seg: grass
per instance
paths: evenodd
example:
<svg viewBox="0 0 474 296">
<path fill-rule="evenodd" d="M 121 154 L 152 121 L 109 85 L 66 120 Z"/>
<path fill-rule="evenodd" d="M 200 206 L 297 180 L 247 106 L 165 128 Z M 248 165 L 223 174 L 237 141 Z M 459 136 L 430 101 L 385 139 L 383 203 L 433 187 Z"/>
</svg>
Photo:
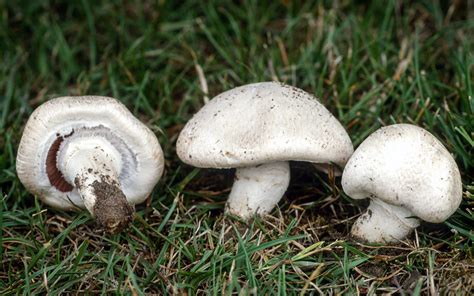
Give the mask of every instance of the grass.
<svg viewBox="0 0 474 296">
<path fill-rule="evenodd" d="M 345 0 L 321 2 L 275 1 L 225 1 L 134 1 L 0 1 L 0 227 L 0 294 L 79 294 L 83 293 L 150 294 L 316 294 L 396 293 L 401 294 L 467 294 L 474 289 L 473 242 L 474 238 L 473 111 L 474 20 L 471 5 L 461 0 L 449 4 L 442 1 L 377 1 L 367 4 Z M 330 179 L 305 163 L 293 163 L 291 185 L 279 208 L 263 219 L 257 219 L 247 226 L 222 212 L 232 179 L 232 171 L 200 170 L 184 165 L 176 158 L 174 146 L 178 133 L 188 119 L 210 98 L 225 90 L 247 83 L 267 80 L 278 80 L 313 92 L 347 129 L 356 146 L 380 126 L 402 122 L 416 124 L 430 130 L 451 151 L 462 172 L 463 200 L 461 207 L 447 222 L 437 225 L 423 224 L 408 240 L 396 245 L 367 245 L 352 241 L 348 235 L 351 224 L 367 204 L 353 201 L 342 193 L 339 180 Z M 136 219 L 128 232 L 110 236 L 98 231 L 88 214 L 58 212 L 43 205 L 23 188 L 15 174 L 15 156 L 24 122 L 35 107 L 53 96 L 92 94 L 114 96 L 123 102 L 157 134 L 167 159 L 165 175 L 155 189 L 149 206 L 139 205 Z M 207 82 L 208 90 L 202 87 L 202 80 Z"/>
</svg>

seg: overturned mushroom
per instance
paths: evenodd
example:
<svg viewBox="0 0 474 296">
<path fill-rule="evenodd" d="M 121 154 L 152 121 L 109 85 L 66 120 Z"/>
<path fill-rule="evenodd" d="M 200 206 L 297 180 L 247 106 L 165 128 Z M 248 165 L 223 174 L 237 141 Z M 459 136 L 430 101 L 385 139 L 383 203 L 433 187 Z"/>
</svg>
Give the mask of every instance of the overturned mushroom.
<svg viewBox="0 0 474 296">
<path fill-rule="evenodd" d="M 163 172 L 164 161 L 162 151 L 156 137 L 148 128 L 132 115 L 126 107 L 113 98 L 93 96 L 61 97 L 46 102 L 34 111 L 26 124 L 17 155 L 17 173 L 20 180 L 30 192 L 34 193 L 47 204 L 57 208 L 69 210 L 77 208 L 86 208 L 106 230 L 112 233 L 117 232 L 128 226 L 133 219 L 134 205 L 143 201 L 151 191 Z"/>
<path fill-rule="evenodd" d="M 274 82 L 264 82 L 241 86 L 220 94 L 203 107 L 185 126 L 177 141 L 177 154 L 185 163 L 202 168 L 237 168 L 235 181 L 226 206 L 227 211 L 246 219 L 255 214 L 269 213 L 279 201 L 288 187 L 290 177 L 289 160 L 304 161 L 321 164 L 334 163 L 342 168 L 354 150 L 349 137 L 343 127 L 328 110 L 311 95 L 298 88 Z"/>
<path fill-rule="evenodd" d="M 361 199 L 370 198 L 370 204 L 367 211 L 353 225 L 352 234 L 356 237 L 369 242 L 395 242 L 404 238 L 415 228 L 419 225 L 419 219 L 434 223 L 441 223 L 456 211 L 462 199 L 462 184 L 459 170 L 453 158 L 442 144 L 429 132 L 417 126 L 406 124 L 396 124 L 379 129 L 368 137 L 357 149 L 349 160 L 344 170 L 342 178 L 342 186 L 346 194 L 355 199 Z"/>
</svg>

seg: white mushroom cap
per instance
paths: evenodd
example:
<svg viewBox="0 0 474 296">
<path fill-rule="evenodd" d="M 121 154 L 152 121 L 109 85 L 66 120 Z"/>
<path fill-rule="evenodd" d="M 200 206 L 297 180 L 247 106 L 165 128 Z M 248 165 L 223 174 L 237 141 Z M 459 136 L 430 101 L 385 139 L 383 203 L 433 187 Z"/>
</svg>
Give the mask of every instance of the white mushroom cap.
<svg viewBox="0 0 474 296">
<path fill-rule="evenodd" d="M 320 103 L 311 95 L 298 88 L 275 82 L 265 82 L 241 86 L 225 92 L 215 97 L 208 103 L 186 124 L 177 141 L 177 154 L 186 163 L 197 167 L 208 168 L 234 168 L 259 165 L 264 163 L 280 161 L 306 161 L 316 163 L 328 163 L 332 162 L 343 167 L 353 151 L 352 143 L 346 131 L 336 118 Z"/>
<path fill-rule="evenodd" d="M 372 223 L 371 217 L 373 210 L 365 214 L 357 221 L 353 228 L 353 234 L 369 241 L 386 242 L 402 239 L 413 228 L 418 225 L 418 221 L 407 216 L 415 216 L 423 220 L 434 223 L 439 223 L 445 220 L 457 210 L 462 198 L 462 184 L 459 170 L 453 158 L 443 145 L 429 132 L 417 126 L 406 124 L 397 124 L 381 128 L 369 136 L 356 150 L 345 167 L 342 178 L 342 187 L 346 194 L 355 199 L 371 198 L 373 200 L 378 199 L 376 204 L 371 203 L 371 207 L 382 208 L 386 211 L 391 212 L 404 224 L 413 224 L 403 226 L 404 230 L 387 236 L 384 229 L 396 227 L 390 217 L 382 220 L 379 216 L 372 219 L 380 220 L 380 224 Z M 398 210 L 388 210 L 388 208 L 401 208 Z"/>
<path fill-rule="evenodd" d="M 17 170 L 18 176 L 27 189 L 38 196 L 46 203 L 54 207 L 64 209 L 72 209 L 76 207 L 87 208 L 74 183 L 75 174 L 79 172 L 80 166 L 88 156 L 95 159 L 105 148 L 107 161 L 103 165 L 111 165 L 107 170 L 116 170 L 118 181 L 122 190 L 130 204 L 136 204 L 142 202 L 151 191 L 162 174 L 164 165 L 163 153 L 156 137 L 153 132 L 131 114 L 125 106 L 115 99 L 107 97 L 95 96 L 85 96 L 81 97 L 62 97 L 51 100 L 43 104 L 34 111 L 26 124 L 17 155 Z M 86 155 L 76 152 L 96 148 L 97 153 L 90 152 Z M 66 162 L 70 172 L 64 172 Z M 67 162 L 74 156 L 76 160 Z"/>
<path fill-rule="evenodd" d="M 287 161 L 306 161 L 318 164 L 334 163 L 343 167 L 353 151 L 351 140 L 342 125 L 328 110 L 311 95 L 298 88 L 275 82 L 264 82 L 241 86 L 222 93 L 211 100 L 186 124 L 177 141 L 177 155 L 186 163 L 201 168 L 238 168 L 234 185 L 228 201 L 226 209 L 232 213 L 246 219 L 256 213 L 261 214 L 268 213 L 281 198 L 287 188 L 289 180 L 289 169 Z M 258 167 L 264 164 L 273 164 L 263 167 Z"/>
</svg>

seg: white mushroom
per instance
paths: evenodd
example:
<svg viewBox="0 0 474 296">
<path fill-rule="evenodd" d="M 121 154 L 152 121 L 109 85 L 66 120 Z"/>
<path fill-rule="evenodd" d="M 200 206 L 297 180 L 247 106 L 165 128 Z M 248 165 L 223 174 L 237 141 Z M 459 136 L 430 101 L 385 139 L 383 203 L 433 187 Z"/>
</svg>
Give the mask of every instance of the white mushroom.
<svg viewBox="0 0 474 296">
<path fill-rule="evenodd" d="M 396 124 L 379 129 L 363 141 L 348 161 L 342 176 L 342 187 L 346 194 L 355 199 L 361 199 L 370 198 L 370 205 L 367 211 L 353 225 L 352 234 L 356 237 L 369 242 L 395 242 L 404 238 L 415 228 L 419 225 L 419 219 L 434 223 L 441 223 L 456 211 L 462 199 L 462 184 L 459 170 L 453 158 L 442 144 L 429 132 L 417 126 L 406 124 Z"/>
<path fill-rule="evenodd" d="M 47 204 L 57 208 L 69 210 L 77 208 L 86 208 L 102 226 L 112 233 L 119 231 L 128 225 L 133 219 L 134 205 L 143 201 L 151 191 L 162 174 L 164 164 L 163 153 L 156 137 L 148 128 L 132 115 L 124 105 L 112 98 L 96 96 L 62 97 L 46 102 L 34 111 L 26 124 L 19 148 L 16 162 L 18 177 L 27 189 L 39 197 Z"/>
<path fill-rule="evenodd" d="M 353 151 L 352 143 L 344 128 L 330 112 L 311 95 L 300 89 L 276 82 L 264 82 L 241 86 L 220 94 L 208 103 L 186 124 L 177 141 L 177 152 L 182 161 L 193 166 L 204 168 L 237 168 L 235 181 L 225 209 L 235 215 L 247 219 L 256 214 L 268 213 L 279 201 L 288 187 L 290 177 L 289 160 L 304 161 L 323 164 L 334 163 L 342 168 Z"/>
</svg>

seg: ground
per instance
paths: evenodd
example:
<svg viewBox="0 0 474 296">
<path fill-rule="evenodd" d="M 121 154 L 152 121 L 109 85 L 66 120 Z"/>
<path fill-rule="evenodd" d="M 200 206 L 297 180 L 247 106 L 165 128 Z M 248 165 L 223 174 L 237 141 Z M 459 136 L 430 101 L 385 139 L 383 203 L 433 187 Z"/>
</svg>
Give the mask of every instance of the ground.
<svg viewBox="0 0 474 296">
<path fill-rule="evenodd" d="M 0 1 L 0 210 L 0 294 L 80 294 L 86 291 L 91 293 L 162 294 L 344 294 L 392 293 L 405 294 L 467 294 L 474 288 L 473 231 L 473 126 L 474 7 L 467 1 L 362 1 L 245 1 L 84 1 Z M 371 132 L 382 126 L 394 123 L 411 123 L 425 128 L 435 135 L 453 155 L 461 171 L 463 183 L 463 201 L 459 209 L 446 223 L 424 224 L 406 240 L 394 245 L 371 245 L 353 240 L 349 235 L 351 225 L 368 203 L 353 201 L 343 193 L 339 177 L 328 177 L 307 163 L 292 163 L 291 185 L 279 206 L 270 215 L 246 224 L 223 213 L 225 200 L 232 182 L 233 172 L 192 168 L 180 162 L 175 153 L 176 138 L 186 121 L 210 98 L 233 87 L 248 83 L 269 80 L 281 81 L 313 93 L 344 124 L 356 148 Z M 85 94 L 107 95 L 118 98 L 157 135 L 165 153 L 166 163 L 165 173 L 146 203 L 138 207 L 133 226 L 127 231 L 114 235 L 103 234 L 87 213 L 61 212 L 46 206 L 24 189 L 15 174 L 15 157 L 23 126 L 34 108 L 54 96 Z"/>
</svg>

